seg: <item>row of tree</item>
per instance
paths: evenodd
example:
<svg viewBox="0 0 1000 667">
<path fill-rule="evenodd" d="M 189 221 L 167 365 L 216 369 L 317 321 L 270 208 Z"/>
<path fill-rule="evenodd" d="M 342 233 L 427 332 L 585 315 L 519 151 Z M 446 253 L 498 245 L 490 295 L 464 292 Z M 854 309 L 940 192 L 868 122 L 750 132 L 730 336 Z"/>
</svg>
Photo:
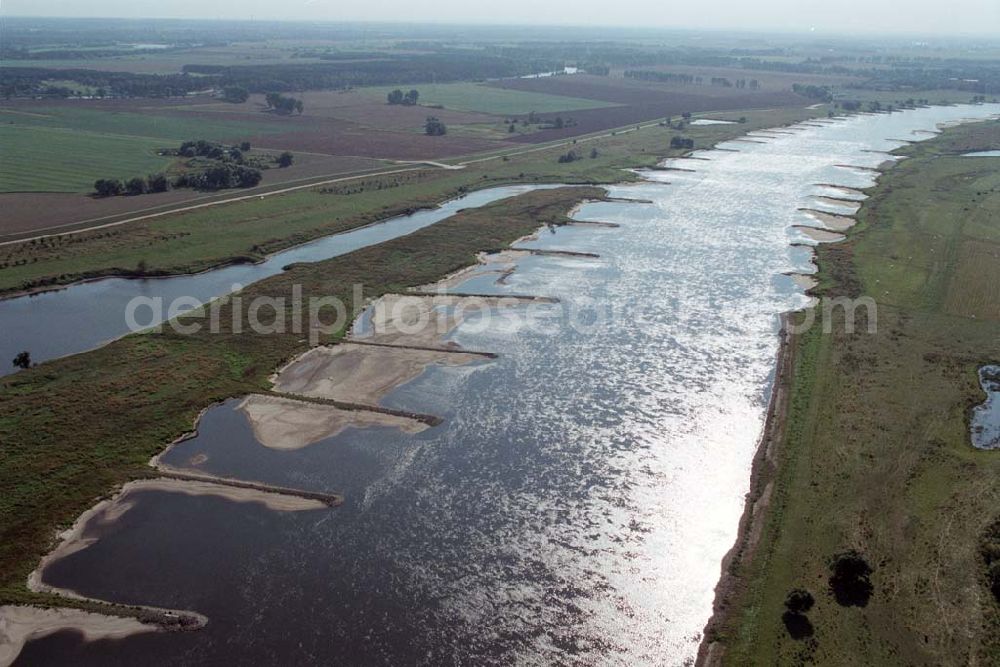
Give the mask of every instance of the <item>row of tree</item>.
<svg viewBox="0 0 1000 667">
<path fill-rule="evenodd" d="M 98 196 L 103 197 L 126 195 L 132 196 L 158 192 L 165 192 L 171 188 L 171 183 L 169 177 L 161 172 L 144 177 L 134 177 L 126 180 L 114 179 L 98 179 L 94 185 L 94 191 Z"/>
<path fill-rule="evenodd" d="M 404 94 L 402 90 L 396 89 L 387 94 L 387 103 L 390 105 L 395 105 L 412 106 L 416 105 L 419 98 L 419 93 L 417 90 L 413 89 Z"/>
<path fill-rule="evenodd" d="M 625 70 L 624 77 L 638 80 L 673 83 L 701 85 L 705 82 L 703 77 L 684 73 L 664 72 L 653 70 Z M 752 90 L 758 90 L 760 86 L 758 79 L 739 79 L 734 82 L 725 77 L 711 77 L 709 81 L 710 85 L 722 87 L 735 87 L 739 89 L 748 88 Z"/>
</svg>

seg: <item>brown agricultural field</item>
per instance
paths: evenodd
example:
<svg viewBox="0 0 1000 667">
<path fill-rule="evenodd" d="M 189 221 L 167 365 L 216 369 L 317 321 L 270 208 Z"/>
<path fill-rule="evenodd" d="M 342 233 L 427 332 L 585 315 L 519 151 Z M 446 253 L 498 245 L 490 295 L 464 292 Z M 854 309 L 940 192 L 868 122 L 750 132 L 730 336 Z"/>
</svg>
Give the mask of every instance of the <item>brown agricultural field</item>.
<svg viewBox="0 0 1000 667">
<path fill-rule="evenodd" d="M 441 109 L 432 109 L 421 106 L 388 105 L 382 95 L 366 89 L 354 89 L 339 91 L 309 91 L 292 94 L 303 101 L 305 109 L 304 117 L 315 117 L 340 120 L 378 129 L 398 129 L 410 131 L 419 131 L 428 115 L 434 115 L 448 125 L 496 122 L 497 117 L 487 114 Z M 263 96 L 254 94 L 242 105 L 223 102 L 200 103 L 192 108 L 197 111 L 262 113 L 266 109 Z M 418 86 L 401 86 L 402 90 L 408 88 Z"/>
<path fill-rule="evenodd" d="M 138 215 L 144 210 L 188 202 L 193 203 L 246 194 L 245 190 L 228 190 L 215 193 L 182 189 L 161 193 L 152 193 L 136 197 L 117 197 L 99 198 L 79 193 L 0 193 L 0 210 L 4 211 L 0 223 L 0 242 L 74 223 L 108 217 L 110 222 L 116 217 L 131 213 Z M 385 166 L 380 161 L 361 157 L 303 154 L 295 155 L 295 164 L 285 169 L 272 168 L 263 171 L 262 188 L 329 175 L 357 173 Z"/>
<path fill-rule="evenodd" d="M 511 141 L 523 143 L 538 143 L 566 138 L 671 116 L 677 117 L 686 112 L 725 111 L 801 106 L 809 101 L 787 90 L 775 89 L 754 91 L 705 85 L 665 84 L 610 77 L 583 75 L 568 75 L 533 79 L 508 79 L 495 82 L 493 86 L 522 91 L 552 94 L 601 100 L 619 104 L 624 106 L 573 111 L 558 115 L 574 120 L 574 126 L 558 129 L 547 129 L 535 133 L 512 136 Z M 745 76 L 749 76 L 749 71 L 739 70 Z"/>
</svg>

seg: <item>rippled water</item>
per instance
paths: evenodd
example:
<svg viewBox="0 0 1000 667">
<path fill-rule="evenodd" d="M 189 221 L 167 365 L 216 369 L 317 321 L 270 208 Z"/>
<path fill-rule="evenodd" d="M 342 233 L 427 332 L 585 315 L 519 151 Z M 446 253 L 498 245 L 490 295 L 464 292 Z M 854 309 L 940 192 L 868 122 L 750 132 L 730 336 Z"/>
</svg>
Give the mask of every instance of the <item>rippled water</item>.
<svg viewBox="0 0 1000 667">
<path fill-rule="evenodd" d="M 384 404 L 444 416 L 444 424 L 412 436 L 384 428 L 354 430 L 294 452 L 262 448 L 233 401 L 208 412 L 197 436 L 169 452 L 167 462 L 185 466 L 206 456 L 201 469 L 304 488 L 345 491 L 346 504 L 334 510 L 283 514 L 209 498 L 145 492 L 118 523 L 93 528 L 100 540 L 47 569 L 44 580 L 96 597 L 198 610 L 212 619 L 203 631 L 83 645 L 69 633 L 32 642 L 22 656 L 22 664 L 53 664 L 71 654 L 75 664 L 201 664 L 214 662 L 396 664 L 681 664 L 693 658 L 711 607 L 722 558 L 734 541 L 774 367 L 777 314 L 806 302 L 786 272 L 812 270 L 809 249 L 789 244 L 805 240 L 794 225 L 817 225 L 801 208 L 816 208 L 816 196 L 843 197 L 843 192 L 816 183 L 871 186 L 872 172 L 841 166 L 874 167 L 887 157 L 870 151 L 888 150 L 943 121 L 997 112 L 996 106 L 927 109 L 854 118 L 753 143 L 735 142 L 677 164 L 697 171 L 653 171 L 648 183 L 611 188 L 613 196 L 652 199 L 654 204 L 599 203 L 583 206 L 579 218 L 621 223 L 620 228 L 562 227 L 522 246 L 599 253 L 600 260 L 530 255 L 501 286 L 493 275 L 474 278 L 462 290 L 558 296 L 563 304 L 533 305 L 520 320 L 462 324 L 451 337 L 467 348 L 499 352 L 499 359 L 464 367 L 436 367 L 386 397 Z M 576 327 L 559 314 L 567 309 L 576 315 Z"/>
<path fill-rule="evenodd" d="M 234 289 L 279 273 L 290 263 L 320 261 L 407 234 L 446 218 L 462 208 L 478 207 L 503 198 L 537 189 L 557 186 L 517 185 L 485 189 L 446 202 L 440 207 L 390 219 L 380 223 L 319 239 L 273 255 L 261 263 L 229 266 L 193 275 L 147 279 L 109 278 L 73 285 L 60 290 L 0 301 L 0 376 L 15 371 L 10 362 L 20 351 L 29 351 L 33 361 L 39 362 L 91 349 L 129 332 L 125 314 L 127 305 L 134 297 L 161 298 L 164 304 L 162 314 L 166 316 L 168 304 L 180 297 L 192 297 L 203 303 L 230 292 Z M 155 318 L 147 307 L 136 312 L 136 319 L 142 326 L 151 326 L 163 321 L 165 317 Z"/>
</svg>

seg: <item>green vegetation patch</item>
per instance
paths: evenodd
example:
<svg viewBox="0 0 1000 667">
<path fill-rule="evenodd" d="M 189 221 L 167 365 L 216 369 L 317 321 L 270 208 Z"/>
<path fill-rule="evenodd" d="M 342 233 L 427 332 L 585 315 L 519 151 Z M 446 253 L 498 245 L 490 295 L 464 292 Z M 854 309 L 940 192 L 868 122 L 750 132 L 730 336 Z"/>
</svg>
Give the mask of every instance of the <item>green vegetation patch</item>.
<svg viewBox="0 0 1000 667">
<path fill-rule="evenodd" d="M 440 105 L 445 108 L 459 111 L 478 112 L 496 115 L 524 115 L 534 111 L 538 113 L 546 113 L 620 106 L 610 102 L 564 96 L 502 89 L 473 83 L 455 83 L 451 84 L 421 85 L 412 86 L 419 92 L 419 104 L 426 106 Z M 368 89 L 383 102 L 394 87 Z"/>
<path fill-rule="evenodd" d="M 157 150 L 163 147 L 163 141 L 138 137 L 106 135 L 55 128 L 0 124 L 0 192 L 90 192 L 96 179 L 105 177 L 122 178 L 162 171 L 170 164 L 171 159 L 157 155 Z"/>
<path fill-rule="evenodd" d="M 796 339 L 784 438 L 779 441 L 764 529 L 752 560 L 735 565 L 740 582 L 724 623 L 712 635 L 724 644 L 726 664 L 937 665 L 995 664 L 1000 656 L 1000 606 L 990 591 L 984 540 L 1000 515 L 1000 452 L 975 450 L 970 441 L 969 410 L 985 399 L 977 377 L 980 366 L 1000 360 L 1000 297 L 1000 253 L 968 226 L 980 215 L 1000 220 L 1000 191 L 976 161 L 944 158 L 986 126 L 1000 140 L 1000 123 L 953 128 L 937 139 L 903 149 L 914 157 L 888 172 L 858 214 L 859 222 L 844 243 L 819 247 L 820 297 L 871 295 L 877 302 L 877 333 L 869 333 L 864 308 L 852 333 L 841 316 L 832 318 L 830 334 L 817 325 Z M 853 549 L 870 565 L 871 597 L 852 602 L 833 595 L 831 559 Z M 812 628 L 805 636 L 783 616 L 787 594 L 802 587 L 816 598 L 807 615 Z"/>
</svg>

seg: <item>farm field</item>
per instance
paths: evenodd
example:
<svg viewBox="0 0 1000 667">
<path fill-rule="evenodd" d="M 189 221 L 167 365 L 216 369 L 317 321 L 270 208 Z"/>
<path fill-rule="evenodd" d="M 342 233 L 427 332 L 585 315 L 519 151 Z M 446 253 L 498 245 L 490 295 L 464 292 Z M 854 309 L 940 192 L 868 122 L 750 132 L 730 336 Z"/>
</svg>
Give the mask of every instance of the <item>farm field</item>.
<svg viewBox="0 0 1000 667">
<path fill-rule="evenodd" d="M 584 75 L 565 75 L 535 79 L 507 79 L 491 83 L 493 87 L 531 92 L 543 89 L 565 95 L 576 95 L 593 99 L 601 99 L 616 106 L 598 109 L 581 109 L 563 114 L 564 118 L 572 119 L 573 126 L 536 133 L 513 135 L 509 140 L 524 143 L 531 143 L 571 137 L 578 134 L 599 131 L 669 116 L 677 117 L 686 112 L 696 113 L 700 112 L 774 108 L 802 106 L 808 103 L 806 99 L 787 90 L 753 91 L 742 89 L 715 89 L 711 86 L 683 85 L 666 85 L 652 82 L 627 80 L 619 78 Z"/>
<path fill-rule="evenodd" d="M 1000 458 L 995 451 L 975 450 L 970 443 L 969 410 L 985 399 L 977 377 L 980 366 L 1000 360 L 1000 243 L 993 232 L 983 235 L 983 222 L 1000 217 L 999 159 L 956 158 L 971 143 L 1000 140 L 1000 122 L 951 129 L 936 139 L 900 150 L 915 156 L 887 172 L 859 213 L 859 224 L 844 243 L 819 248 L 819 297 L 871 295 L 877 302 L 877 335 L 867 334 L 863 309 L 856 333 L 847 333 L 842 317 L 834 317 L 832 335 L 815 326 L 794 339 L 785 432 L 763 478 L 755 483 L 753 499 L 773 482 L 762 535 L 750 561 L 735 565 L 741 583 L 725 614 L 726 622 L 711 634 L 725 647 L 724 664 L 995 664 L 1000 652 L 1000 601 L 989 594 L 982 545 L 1000 510 Z M 858 606 L 839 606 L 826 591 L 830 556 L 846 549 L 857 549 L 873 568 L 871 600 Z M 796 586 L 810 589 L 818 602 L 808 615 L 815 635 L 796 641 L 781 621 L 784 597 Z"/>
<path fill-rule="evenodd" d="M 528 89 L 493 86 L 475 83 L 455 83 L 449 84 L 402 86 L 406 89 L 415 88 L 420 92 L 419 105 L 424 106 L 438 105 L 451 110 L 483 113 L 502 116 L 526 115 L 532 112 L 541 113 L 553 113 L 577 110 L 605 108 L 616 104 L 581 96 L 571 96 L 556 92 L 544 85 Z M 387 94 L 397 86 L 363 89 L 379 101 L 384 101 Z M 532 80 L 545 82 L 560 77 L 546 77 Z"/>
<path fill-rule="evenodd" d="M 92 189 L 94 181 L 99 178 L 125 178 L 162 171 L 172 160 L 156 154 L 157 149 L 164 147 L 164 141 L 137 137 L 101 134 L 68 129 L 0 124 L 0 154 L 4 155 L 0 163 L 0 192 L 85 192 Z"/>
<path fill-rule="evenodd" d="M 0 242 L 44 231 L 50 233 L 64 231 L 65 226 L 86 221 L 108 222 L 127 214 L 139 215 L 156 211 L 174 205 L 187 205 L 233 196 L 234 191 L 204 192 L 187 189 L 175 189 L 164 193 L 151 193 L 138 197 L 113 197 L 101 198 L 73 192 L 34 192 L 0 193 L 0 208 L 4 213 L 0 229 Z M 264 170 L 261 185 L 254 192 L 283 187 L 319 177 L 331 178 L 364 172 L 385 167 L 387 163 L 373 159 L 305 154 L 296 154 L 294 164 L 289 168 Z"/>
<path fill-rule="evenodd" d="M 21 107 L 0 108 L 0 152 L 4 157 L 0 170 L 0 192 L 89 192 L 97 178 L 125 178 L 145 175 L 167 168 L 172 160 L 156 155 L 157 149 L 172 148 L 185 140 L 200 138 L 236 143 L 250 136 L 259 137 L 287 128 L 275 123 L 219 118 L 183 117 L 67 105 L 34 108 L 29 112 Z"/>
<path fill-rule="evenodd" d="M 247 118 L 204 117 L 194 114 L 189 115 L 172 113 L 172 106 L 144 105 L 134 101 L 131 108 L 97 102 L 76 102 L 68 101 L 56 106 L 29 106 L 21 104 L 0 106 L 0 123 L 16 127 L 68 128 L 77 131 L 174 140 L 198 138 L 220 141 L 237 141 L 248 135 L 262 135 L 286 131 L 288 126 L 275 117 Z"/>
</svg>

